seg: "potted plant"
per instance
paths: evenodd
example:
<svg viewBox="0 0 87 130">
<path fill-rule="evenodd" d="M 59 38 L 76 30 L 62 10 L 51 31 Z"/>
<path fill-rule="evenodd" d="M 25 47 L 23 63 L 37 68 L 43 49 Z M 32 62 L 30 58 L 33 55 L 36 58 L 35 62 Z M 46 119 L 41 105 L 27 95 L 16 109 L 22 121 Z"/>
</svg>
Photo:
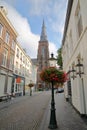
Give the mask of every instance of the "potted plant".
<svg viewBox="0 0 87 130">
<path fill-rule="evenodd" d="M 30 88 L 30 96 L 32 96 L 32 89 L 31 88 L 35 85 L 33 83 L 29 83 L 28 85 Z"/>
</svg>

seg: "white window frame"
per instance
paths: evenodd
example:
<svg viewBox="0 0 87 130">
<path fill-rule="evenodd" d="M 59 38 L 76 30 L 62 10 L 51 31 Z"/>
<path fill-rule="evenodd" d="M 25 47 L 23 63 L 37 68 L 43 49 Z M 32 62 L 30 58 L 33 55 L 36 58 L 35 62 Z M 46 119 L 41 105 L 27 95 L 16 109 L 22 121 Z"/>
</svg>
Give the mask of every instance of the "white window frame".
<svg viewBox="0 0 87 130">
<path fill-rule="evenodd" d="M 19 59 L 19 48 L 17 48 L 17 53 L 16 55 Z"/>
<path fill-rule="evenodd" d="M 25 65 L 25 56 L 23 56 L 23 62 Z"/>
<path fill-rule="evenodd" d="M 22 62 L 22 51 L 20 54 L 20 59 Z"/>
<path fill-rule="evenodd" d="M 6 42 L 8 45 L 10 38 L 10 34 L 6 31 L 5 43 Z"/>
<path fill-rule="evenodd" d="M 14 51 L 15 49 L 15 40 L 12 40 L 12 46 L 11 46 Z"/>
<path fill-rule="evenodd" d="M 9 50 L 5 49 L 4 50 L 3 56 L 2 65 L 6 67 L 7 63 L 7 59 L 8 51 Z"/>
<path fill-rule="evenodd" d="M 0 35 L 2 38 L 3 26 L 0 22 Z"/>
<path fill-rule="evenodd" d="M 13 69 L 14 61 L 14 55 L 10 55 L 10 69 L 14 70 Z"/>
</svg>

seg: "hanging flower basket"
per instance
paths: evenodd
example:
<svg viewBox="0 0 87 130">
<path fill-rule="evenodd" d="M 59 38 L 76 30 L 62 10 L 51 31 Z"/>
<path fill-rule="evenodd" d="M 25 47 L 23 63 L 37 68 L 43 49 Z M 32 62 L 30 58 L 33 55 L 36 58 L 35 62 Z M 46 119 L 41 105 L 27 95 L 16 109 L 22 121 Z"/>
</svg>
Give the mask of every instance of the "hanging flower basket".
<svg viewBox="0 0 87 130">
<path fill-rule="evenodd" d="M 29 83 L 28 85 L 30 88 L 34 86 L 34 84 L 33 83 Z"/>
<path fill-rule="evenodd" d="M 57 84 L 55 83 L 63 85 L 64 83 L 64 81 L 65 83 L 67 79 L 67 75 L 64 71 L 60 70 L 56 69 L 58 68 L 52 67 L 48 67 L 50 68 L 46 68 L 43 70 L 42 71 L 40 74 L 41 80 L 42 80 L 49 83 L 51 82 L 55 82 L 53 83 Z"/>
</svg>

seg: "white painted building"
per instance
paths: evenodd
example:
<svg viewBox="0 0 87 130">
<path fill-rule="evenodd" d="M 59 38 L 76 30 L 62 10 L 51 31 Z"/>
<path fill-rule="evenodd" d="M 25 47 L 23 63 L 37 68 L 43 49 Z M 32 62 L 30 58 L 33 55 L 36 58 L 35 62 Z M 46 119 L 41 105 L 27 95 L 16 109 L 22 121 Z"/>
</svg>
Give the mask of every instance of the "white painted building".
<svg viewBox="0 0 87 130">
<path fill-rule="evenodd" d="M 72 104 L 77 110 L 80 114 L 87 114 L 87 0 L 68 0 L 67 12 L 66 16 L 64 32 L 63 36 L 62 45 L 62 50 L 63 64 L 63 68 L 67 73 L 68 71 L 69 76 L 70 76 L 69 80 L 65 85 L 65 95 L 66 99 L 70 100 Z M 79 63 L 78 60 L 79 59 L 81 63 L 80 65 L 83 65 L 84 69 L 84 74 L 82 74 L 81 66 L 78 67 L 76 67 L 78 63 Z M 79 69 L 77 70 L 76 68 L 77 68 Z M 79 71 L 79 75 L 78 73 Z"/>
<path fill-rule="evenodd" d="M 35 92 L 37 88 L 36 83 L 37 85 L 37 70 L 38 68 L 37 59 L 32 59 L 32 64 L 33 62 L 32 67 L 32 81 L 34 84 L 34 88 L 33 86 Z"/>
<path fill-rule="evenodd" d="M 29 83 L 31 79 L 32 75 L 32 63 L 30 58 L 26 53 L 26 52 L 17 41 L 15 52 L 14 68 L 14 74 L 13 89 L 13 93 L 15 93 L 17 95 L 25 95 L 25 85 L 26 87 Z"/>
</svg>

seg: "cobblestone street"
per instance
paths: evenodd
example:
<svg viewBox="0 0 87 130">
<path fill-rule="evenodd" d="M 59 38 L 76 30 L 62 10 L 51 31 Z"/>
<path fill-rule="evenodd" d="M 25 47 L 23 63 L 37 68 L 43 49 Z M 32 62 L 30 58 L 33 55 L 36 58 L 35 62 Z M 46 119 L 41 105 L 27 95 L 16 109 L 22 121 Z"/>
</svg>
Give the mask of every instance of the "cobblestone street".
<svg viewBox="0 0 87 130">
<path fill-rule="evenodd" d="M 48 125 L 49 125 L 50 117 L 50 111 L 51 105 L 50 107 L 51 99 L 51 92 L 49 91 L 45 91 L 43 92 L 36 92 L 31 96 L 27 95 L 22 97 L 16 97 L 16 98 L 11 100 L 7 102 L 0 102 L 0 130 L 49 130 Z M 70 103 L 66 102 L 64 95 L 64 93 L 60 94 L 55 94 L 55 100 L 56 114 L 56 118 L 58 126 L 59 127 L 55 130 L 87 130 L 87 118 L 81 118 L 79 114 L 75 111 Z"/>
<path fill-rule="evenodd" d="M 39 93 L 35 93 L 30 97 L 29 95 L 22 97 L 18 97 L 8 102 L 7 102 L 0 104 L 0 130 L 38 130 L 39 125 L 41 122 L 41 120 L 48 104 L 50 100 L 50 92 L 37 92 Z"/>
</svg>

